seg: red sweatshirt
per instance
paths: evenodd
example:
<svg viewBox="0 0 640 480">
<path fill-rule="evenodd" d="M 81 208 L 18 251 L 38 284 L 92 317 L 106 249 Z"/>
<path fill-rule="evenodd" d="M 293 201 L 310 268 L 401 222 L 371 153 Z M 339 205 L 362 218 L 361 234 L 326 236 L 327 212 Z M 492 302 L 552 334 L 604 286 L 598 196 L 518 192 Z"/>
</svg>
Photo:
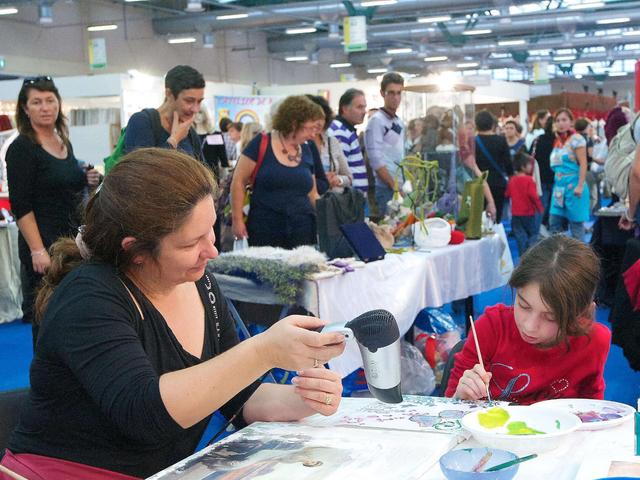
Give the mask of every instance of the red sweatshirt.
<svg viewBox="0 0 640 480">
<path fill-rule="evenodd" d="M 486 309 L 475 325 L 486 371 L 491 372 L 490 390 L 492 399 L 508 401 L 526 405 L 545 400 L 560 398 L 580 398 L 603 399 L 605 386 L 603 372 L 610 345 L 611 332 L 604 325 L 594 322 L 588 336 L 568 337 L 569 350 L 564 342 L 557 346 L 547 349 L 541 349 L 525 342 L 521 337 L 515 323 L 513 308 L 501 304 Z M 454 394 L 460 378 L 465 370 L 470 369 L 479 362 L 471 330 L 462 351 L 456 354 L 445 396 L 450 397 Z"/>
<path fill-rule="evenodd" d="M 533 178 L 529 175 L 514 175 L 509 180 L 505 194 L 505 197 L 511 198 L 512 216 L 533 216 L 536 212 L 542 212 L 543 210 L 536 188 Z"/>
</svg>

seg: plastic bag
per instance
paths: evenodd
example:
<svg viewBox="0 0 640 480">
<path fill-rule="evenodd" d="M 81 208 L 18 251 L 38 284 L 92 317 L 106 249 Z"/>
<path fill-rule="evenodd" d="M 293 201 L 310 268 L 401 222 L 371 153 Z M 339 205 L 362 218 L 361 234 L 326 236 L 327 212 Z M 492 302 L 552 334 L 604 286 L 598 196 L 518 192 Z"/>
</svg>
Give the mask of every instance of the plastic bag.
<svg viewBox="0 0 640 480">
<path fill-rule="evenodd" d="M 427 363 L 421 353 L 416 347 L 405 341 L 401 341 L 401 377 L 402 393 L 409 395 L 422 395 L 426 396 L 431 395 L 436 386 L 434 373 L 431 367 Z"/>
<path fill-rule="evenodd" d="M 238 239 L 237 238 L 234 242 L 233 247 L 233 251 L 239 251 L 244 250 L 248 248 L 248 241 L 246 237 Z"/>
<path fill-rule="evenodd" d="M 430 308 L 425 308 L 418 315 L 414 323 L 414 344 L 424 356 L 426 360 L 432 368 L 434 372 L 437 386 L 440 384 L 444 367 L 448 359 L 450 350 L 462 339 L 464 328 L 456 323 L 452 316 L 440 309 Z"/>
</svg>

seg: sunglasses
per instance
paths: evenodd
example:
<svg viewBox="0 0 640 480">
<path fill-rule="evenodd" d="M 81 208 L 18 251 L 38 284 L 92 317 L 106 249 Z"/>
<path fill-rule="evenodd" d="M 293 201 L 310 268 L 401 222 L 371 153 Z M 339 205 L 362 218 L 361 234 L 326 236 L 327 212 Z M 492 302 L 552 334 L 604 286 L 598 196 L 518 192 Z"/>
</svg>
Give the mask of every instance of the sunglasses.
<svg viewBox="0 0 640 480">
<path fill-rule="evenodd" d="M 52 77 L 48 76 L 35 76 L 33 77 L 26 77 L 23 82 L 23 86 L 28 85 L 30 85 L 42 82 L 53 82 L 53 81 Z"/>
</svg>

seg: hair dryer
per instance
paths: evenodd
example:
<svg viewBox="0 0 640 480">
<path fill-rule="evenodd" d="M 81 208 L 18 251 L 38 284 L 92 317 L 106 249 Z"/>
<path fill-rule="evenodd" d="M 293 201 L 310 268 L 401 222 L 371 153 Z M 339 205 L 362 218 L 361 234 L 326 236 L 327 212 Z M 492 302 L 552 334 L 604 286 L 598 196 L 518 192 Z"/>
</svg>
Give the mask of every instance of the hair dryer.
<svg viewBox="0 0 640 480">
<path fill-rule="evenodd" d="M 394 317 L 389 311 L 379 309 L 367 312 L 359 316 L 342 326 L 336 325 L 326 326 L 322 331 L 336 331 L 344 334 L 346 339 L 355 338 L 362 356 L 365 375 L 370 391 L 375 398 L 386 403 L 402 403 L 401 382 L 401 371 L 400 338 L 398 325 Z"/>
</svg>

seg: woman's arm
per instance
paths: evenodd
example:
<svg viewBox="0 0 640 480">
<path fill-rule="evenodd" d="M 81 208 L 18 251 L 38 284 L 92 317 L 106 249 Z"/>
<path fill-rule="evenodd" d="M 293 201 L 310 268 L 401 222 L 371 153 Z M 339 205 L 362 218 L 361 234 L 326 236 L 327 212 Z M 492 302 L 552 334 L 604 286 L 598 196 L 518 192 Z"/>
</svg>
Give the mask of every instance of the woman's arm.
<svg viewBox="0 0 640 480">
<path fill-rule="evenodd" d="M 309 199 L 312 207 L 315 208 L 316 204 L 316 202 L 320 197 L 319 193 L 318 193 L 316 184 L 316 180 L 314 176 L 312 176 L 312 180 L 313 182 L 312 187 L 308 194 Z"/>
<path fill-rule="evenodd" d="M 243 206 L 246 186 L 249 182 L 253 171 L 257 163 L 245 155 L 240 155 L 239 159 L 234 170 L 231 186 L 232 227 L 234 235 L 238 238 L 244 238 L 248 236 L 243 217 Z"/>
<path fill-rule="evenodd" d="M 574 195 L 579 197 L 583 194 L 584 183 L 586 178 L 587 166 L 586 146 L 580 146 L 575 149 L 575 153 L 578 161 L 579 169 L 579 176 L 578 183 L 574 190 Z"/>
<path fill-rule="evenodd" d="M 17 220 L 17 224 L 19 229 L 26 241 L 31 252 L 32 265 L 35 272 L 42 274 L 49 268 L 51 261 L 48 253 L 44 245 L 33 211 L 31 211 Z"/>
<path fill-rule="evenodd" d="M 336 412 L 340 402 L 342 391 L 341 377 L 335 373 L 322 367 L 301 371 L 292 381 L 294 385 L 262 384 L 246 403 L 243 412 L 244 418 L 247 423 L 258 421 L 296 421 L 316 413 L 330 415 Z"/>
<path fill-rule="evenodd" d="M 341 146 L 340 142 L 334 137 L 328 137 L 328 141 L 332 143 L 331 152 L 338 161 L 338 170 L 337 172 L 343 183 L 342 186 L 351 186 L 353 178 L 352 177 L 352 173 L 348 165 L 348 163 Z"/>
</svg>

